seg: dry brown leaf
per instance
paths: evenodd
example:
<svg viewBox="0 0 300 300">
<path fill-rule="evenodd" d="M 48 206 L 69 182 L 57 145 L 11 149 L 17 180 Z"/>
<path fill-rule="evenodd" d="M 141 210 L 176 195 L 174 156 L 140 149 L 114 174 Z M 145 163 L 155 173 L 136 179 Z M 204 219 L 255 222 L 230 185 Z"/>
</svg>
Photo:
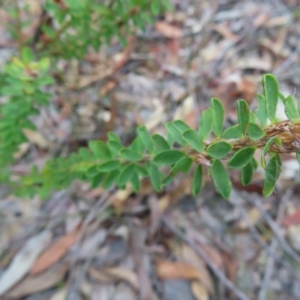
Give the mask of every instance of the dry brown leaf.
<svg viewBox="0 0 300 300">
<path fill-rule="evenodd" d="M 207 244 L 203 244 L 202 242 L 201 246 L 214 263 L 218 268 L 222 269 L 224 267 L 222 258 L 219 252 L 213 247 Z"/>
<path fill-rule="evenodd" d="M 206 264 L 192 248 L 185 244 L 180 245 L 180 247 L 174 247 L 174 242 L 171 246 L 177 258 L 181 259 L 197 268 L 201 277 L 200 282 L 205 286 L 208 291 L 212 293 L 213 291 L 213 286 L 212 279 L 206 267 Z"/>
<path fill-rule="evenodd" d="M 209 300 L 209 294 L 207 290 L 203 284 L 202 284 L 198 281 L 193 281 L 191 285 L 192 292 L 196 299 L 199 300 Z"/>
<path fill-rule="evenodd" d="M 42 149 L 46 149 L 49 145 L 49 142 L 43 137 L 41 133 L 27 128 L 26 128 L 22 130 L 24 131 L 23 132 L 28 139 L 31 143 L 35 144 Z"/>
<path fill-rule="evenodd" d="M 189 280 L 201 280 L 203 277 L 197 268 L 190 264 L 183 262 L 158 261 L 157 266 L 157 274 L 159 278 L 164 279 L 179 279 L 181 278 Z"/>
<path fill-rule="evenodd" d="M 115 206 L 116 212 L 117 214 L 121 214 L 126 201 L 131 193 L 132 193 L 132 187 L 128 185 L 125 190 L 118 190 L 112 197 L 114 198 L 113 203 L 114 208 Z"/>
<path fill-rule="evenodd" d="M 298 209 L 293 213 L 288 215 L 281 221 L 283 222 L 281 222 L 284 227 L 288 227 L 294 225 L 298 225 L 300 222 L 300 209 Z"/>
<path fill-rule="evenodd" d="M 269 12 L 264 12 L 260 14 L 256 17 L 255 18 L 253 22 L 253 25 L 256 27 L 261 27 L 263 25 L 269 20 L 270 16 Z"/>
<path fill-rule="evenodd" d="M 79 234 L 80 227 L 78 227 L 72 232 L 62 237 L 57 241 L 50 246 L 39 258 L 34 265 L 31 271 L 31 275 L 35 275 L 39 273 L 44 271 L 53 265 L 66 255 L 66 254 L 69 250 L 77 241 Z"/>
<path fill-rule="evenodd" d="M 5 293 L 24 277 L 30 270 L 32 266 L 35 262 L 37 258 L 44 250 L 49 244 L 51 240 L 52 236 L 51 232 L 45 231 L 38 235 L 28 240 L 25 246 L 21 250 L 14 258 L 12 262 L 7 269 L 3 274 L 0 279 L 0 295 L 3 295 Z"/>
<path fill-rule="evenodd" d="M 108 275 L 102 271 L 99 270 L 93 267 L 90 267 L 88 271 L 90 277 L 100 282 L 107 283 L 112 283 L 113 281 L 113 279 Z"/>
<path fill-rule="evenodd" d="M 104 269 L 104 272 L 107 274 L 127 282 L 136 290 L 140 289 L 139 288 L 139 280 L 137 274 L 135 273 L 131 270 L 127 268 L 123 267 L 112 267 L 114 268 L 110 268 Z"/>
<path fill-rule="evenodd" d="M 114 90 L 117 85 L 117 82 L 113 80 L 111 80 L 106 83 L 108 84 L 106 84 L 101 88 L 100 92 L 100 96 L 102 97 L 106 95 L 112 91 L 113 90 Z"/>
<path fill-rule="evenodd" d="M 225 252 L 223 252 L 222 255 L 226 271 L 228 278 L 234 283 L 236 283 L 237 279 L 238 269 L 239 271 L 238 259 L 237 261 L 236 256 L 233 252 L 233 254 Z"/>
<path fill-rule="evenodd" d="M 226 39 L 231 41 L 233 42 L 237 41 L 239 37 L 231 32 L 227 26 L 221 25 L 214 25 L 213 28 L 216 31 Z"/>
<path fill-rule="evenodd" d="M 19 298 L 45 290 L 54 286 L 63 280 L 67 271 L 69 267 L 69 263 L 63 263 L 48 270 L 44 273 L 38 276 L 30 276 L 21 281 L 17 286 L 12 289 L 6 294 L 4 299 L 10 299 Z"/>
<path fill-rule="evenodd" d="M 156 31 L 168 38 L 174 38 L 176 39 L 184 37 L 181 29 L 170 24 L 166 22 L 162 21 L 158 22 L 157 22 L 155 26 Z"/>
</svg>

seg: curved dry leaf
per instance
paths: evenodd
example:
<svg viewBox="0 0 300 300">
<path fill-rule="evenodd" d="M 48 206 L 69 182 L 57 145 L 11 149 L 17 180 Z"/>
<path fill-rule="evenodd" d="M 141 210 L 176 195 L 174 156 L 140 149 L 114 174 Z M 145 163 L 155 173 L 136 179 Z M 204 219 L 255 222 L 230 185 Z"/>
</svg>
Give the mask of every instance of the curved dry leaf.
<svg viewBox="0 0 300 300">
<path fill-rule="evenodd" d="M 204 285 L 203 285 L 198 281 L 194 281 L 191 286 L 192 292 L 196 299 L 199 300 L 209 300 L 209 294 Z"/>
<path fill-rule="evenodd" d="M 155 26 L 156 31 L 168 38 L 176 38 L 174 39 L 182 38 L 183 36 L 182 30 L 179 28 L 167 23 L 168 22 L 161 21 L 159 22 L 157 22 Z"/>
<path fill-rule="evenodd" d="M 14 258 L 12 262 L 8 268 L 3 274 L 0 279 L 0 295 L 3 295 L 5 293 L 24 277 L 30 270 L 38 257 L 50 243 L 52 236 L 50 231 L 45 231 L 30 239 L 22 249 Z"/>
<path fill-rule="evenodd" d="M 159 261 L 157 264 L 157 274 L 159 278 L 164 279 L 178 279 L 197 280 L 201 280 L 203 277 L 199 270 L 192 265 L 184 262 Z"/>
<path fill-rule="evenodd" d="M 176 257 L 181 259 L 197 268 L 201 277 L 200 282 L 205 286 L 208 291 L 212 293 L 213 291 L 213 285 L 211 276 L 207 269 L 206 264 L 202 259 L 192 248 L 185 244 L 182 244 L 181 247 L 178 247 L 173 250 L 175 253 Z"/>
<path fill-rule="evenodd" d="M 66 254 L 69 250 L 77 241 L 79 234 L 80 230 L 79 232 L 80 227 L 78 228 L 77 228 L 72 232 L 62 237 L 57 241 L 50 246 L 48 250 L 47 250 L 41 255 L 32 268 L 31 273 L 31 275 L 35 275 L 43 271 L 44 271 L 53 265 L 66 255 Z"/>
<path fill-rule="evenodd" d="M 26 278 L 22 281 L 14 288 L 9 291 L 5 296 L 6 298 L 10 299 L 19 298 L 45 290 L 54 286 L 63 280 L 67 272 L 70 264 L 66 262 L 58 266 L 55 266 L 39 276 L 30 276 Z"/>
<path fill-rule="evenodd" d="M 115 267 L 111 268 L 108 268 L 104 270 L 105 273 L 109 275 L 117 278 L 127 282 L 136 290 L 140 289 L 139 288 L 139 280 L 137 274 L 135 273 L 131 270 L 127 268 L 123 267 Z"/>
<path fill-rule="evenodd" d="M 93 267 L 90 267 L 88 271 L 89 276 L 93 279 L 98 281 L 102 283 L 113 283 L 113 279 L 108 275 L 102 271 L 97 269 Z"/>
</svg>

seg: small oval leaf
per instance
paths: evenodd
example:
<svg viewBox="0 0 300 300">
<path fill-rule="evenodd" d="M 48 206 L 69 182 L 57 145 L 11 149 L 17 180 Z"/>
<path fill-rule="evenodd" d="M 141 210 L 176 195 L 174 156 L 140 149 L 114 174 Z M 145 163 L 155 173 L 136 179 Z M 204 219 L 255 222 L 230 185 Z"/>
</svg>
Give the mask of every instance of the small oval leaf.
<svg viewBox="0 0 300 300">
<path fill-rule="evenodd" d="M 186 156 L 186 154 L 185 153 L 178 150 L 169 150 L 162 152 L 155 156 L 154 158 L 154 162 L 159 165 L 164 166 L 170 165 L 174 164 L 182 158 Z"/>
<path fill-rule="evenodd" d="M 187 173 L 190 169 L 193 163 L 193 159 L 189 157 L 184 157 L 178 161 L 173 167 L 171 170 L 171 175 L 174 175 L 180 172 Z"/>
<path fill-rule="evenodd" d="M 158 134 L 154 134 L 152 137 L 153 142 L 155 147 L 155 150 L 158 152 L 167 151 L 165 150 L 170 150 L 170 146 L 168 142 L 162 136 Z"/>
<path fill-rule="evenodd" d="M 267 125 L 267 118 L 266 104 L 266 100 L 264 95 L 258 94 L 258 107 L 255 112 L 255 113 L 257 117 L 260 121 L 262 123 L 263 127 L 266 127 Z"/>
<path fill-rule="evenodd" d="M 175 126 L 173 122 L 168 122 L 170 123 L 166 123 L 165 126 L 168 132 L 168 134 L 170 134 L 174 140 L 180 144 L 180 145 L 184 146 L 186 144 L 182 137 L 181 133 L 177 127 Z"/>
<path fill-rule="evenodd" d="M 151 151 L 153 147 L 153 142 L 151 136 L 151 135 L 146 127 L 147 126 L 141 125 L 143 126 L 139 126 L 137 130 L 138 134 L 138 135 L 143 143 L 145 147 L 149 149 L 149 151 Z"/>
<path fill-rule="evenodd" d="M 248 104 L 245 100 L 241 99 L 243 100 L 238 100 L 237 104 L 238 116 L 238 120 L 241 132 L 244 134 L 246 133 L 249 122 L 250 116 L 250 109 Z"/>
<path fill-rule="evenodd" d="M 292 121 L 298 121 L 299 119 L 299 117 L 295 100 L 293 96 L 291 95 L 285 99 L 285 111 L 288 118 Z"/>
<path fill-rule="evenodd" d="M 137 152 L 133 150 L 125 148 L 122 148 L 120 152 L 120 156 L 124 159 L 130 161 L 138 161 L 142 159 L 143 157 Z"/>
<path fill-rule="evenodd" d="M 231 193 L 232 187 L 231 181 L 229 176 L 226 170 L 221 161 L 217 159 L 213 163 L 211 168 L 213 180 L 216 187 L 220 194 L 226 199 L 228 199 Z"/>
<path fill-rule="evenodd" d="M 134 192 L 137 193 L 139 192 L 141 187 L 141 183 L 138 175 L 137 172 L 133 172 L 135 173 L 133 174 L 130 181 L 132 185 Z"/>
<path fill-rule="evenodd" d="M 270 196 L 273 192 L 275 188 L 277 179 L 279 178 L 281 171 L 282 164 L 281 163 L 281 159 L 280 155 L 276 153 L 277 154 L 273 154 L 273 155 L 269 162 L 268 162 L 265 174 L 265 180 L 263 190 L 263 195 L 266 197 Z"/>
<path fill-rule="evenodd" d="M 116 180 L 117 180 L 119 173 L 118 169 L 113 171 L 108 173 L 103 184 L 103 187 L 107 190 L 111 188 Z"/>
<path fill-rule="evenodd" d="M 242 168 L 241 177 L 241 181 L 244 186 L 245 186 L 249 185 L 252 181 L 253 175 L 253 166 L 252 162 L 250 162 Z"/>
<path fill-rule="evenodd" d="M 102 173 L 109 172 L 110 172 L 117 169 L 121 166 L 121 163 L 119 161 L 115 160 L 112 160 L 105 162 L 97 166 L 97 170 Z"/>
<path fill-rule="evenodd" d="M 222 138 L 227 139 L 237 139 L 242 137 L 243 135 L 239 125 L 238 124 L 233 126 L 232 126 L 228 128 L 223 132 L 222 137 Z"/>
<path fill-rule="evenodd" d="M 200 123 L 198 131 L 203 140 L 207 140 L 208 137 L 211 131 L 212 125 L 212 108 L 209 108 L 204 111 L 203 112 L 201 116 Z"/>
<path fill-rule="evenodd" d="M 198 133 L 194 130 L 193 129 L 189 129 L 183 133 L 183 137 L 189 146 L 190 146 L 194 149 L 199 152 L 202 152 L 204 148 L 204 145 L 202 140 Z"/>
<path fill-rule="evenodd" d="M 120 174 L 117 179 L 118 186 L 120 186 L 121 187 L 126 185 L 131 179 L 135 171 L 135 164 L 130 164 L 123 168 Z"/>
<path fill-rule="evenodd" d="M 149 173 L 151 182 L 154 188 L 157 192 L 161 190 L 161 176 L 160 172 L 155 164 L 151 164 Z"/>
<path fill-rule="evenodd" d="M 270 121 L 272 122 L 275 120 L 276 114 L 277 106 L 279 95 L 279 87 L 278 82 L 275 76 L 271 74 L 267 74 L 263 76 L 263 82 L 264 90 L 266 101 L 267 114 Z"/>
<path fill-rule="evenodd" d="M 252 159 L 254 155 L 256 148 L 257 147 L 246 147 L 237 151 L 228 162 L 228 166 L 235 169 L 239 169 L 245 167 Z"/>
<path fill-rule="evenodd" d="M 263 138 L 265 136 L 265 132 L 262 130 L 260 126 L 254 123 L 249 123 L 248 126 L 248 130 L 247 132 L 249 136 L 252 140 L 257 140 Z"/>
<path fill-rule="evenodd" d="M 192 192 L 194 196 L 198 195 L 201 191 L 202 190 L 203 178 L 203 174 L 202 165 L 198 165 L 195 171 L 193 179 Z"/>
<path fill-rule="evenodd" d="M 223 129 L 224 119 L 225 113 L 224 111 L 224 107 L 221 101 L 220 100 L 216 98 L 212 98 L 211 100 L 212 108 L 212 129 L 216 136 L 219 137 L 221 136 Z"/>
<path fill-rule="evenodd" d="M 206 152 L 212 157 L 218 159 L 226 157 L 230 152 L 232 149 L 232 145 L 228 143 L 223 141 L 219 141 L 212 144 L 206 149 Z"/>
</svg>

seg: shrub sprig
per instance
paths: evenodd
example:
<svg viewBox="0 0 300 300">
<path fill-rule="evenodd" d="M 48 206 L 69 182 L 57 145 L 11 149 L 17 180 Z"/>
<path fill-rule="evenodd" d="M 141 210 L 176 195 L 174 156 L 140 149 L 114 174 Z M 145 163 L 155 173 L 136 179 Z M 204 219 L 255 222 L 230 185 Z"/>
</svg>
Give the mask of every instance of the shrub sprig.
<svg viewBox="0 0 300 300">
<path fill-rule="evenodd" d="M 142 179 L 149 177 L 156 192 L 161 191 L 165 185 L 170 184 L 178 173 L 193 173 L 193 183 L 192 192 L 195 196 L 201 192 L 204 172 L 210 174 L 218 191 L 224 198 L 228 198 L 232 190 L 232 186 L 228 170 L 233 169 L 240 170 L 242 185 L 249 185 L 252 181 L 253 174 L 259 164 L 254 157 L 257 149 L 262 149 L 261 164 L 265 171 L 265 178 L 263 193 L 266 197 L 272 194 L 281 171 L 281 153 L 300 152 L 300 127 L 299 108 L 294 98 L 290 96 L 285 99 L 281 96 L 289 120 L 279 122 L 276 118 L 276 112 L 279 95 L 279 89 L 277 80 L 272 74 L 268 74 L 263 77 L 264 95 L 259 95 L 259 102 L 258 107 L 253 113 L 250 109 L 248 103 L 244 100 L 237 100 L 238 123 L 224 130 L 225 112 L 222 102 L 214 97 L 211 101 L 211 107 L 203 112 L 198 130 L 194 130 L 181 120 L 166 123 L 166 136 L 150 133 L 144 125 L 137 128 L 137 135 L 133 142 L 128 146 L 123 145 L 119 136 L 112 132 L 108 133 L 108 141 L 91 141 L 88 148 L 82 148 L 68 158 L 61 158 L 50 160 L 40 172 L 35 168 L 29 176 L 22 179 L 19 191 L 34 194 L 38 192 L 46 196 L 50 191 L 67 187 L 75 179 L 89 181 L 94 189 L 101 185 L 106 189 L 116 186 L 122 190 L 130 183 L 135 192 L 140 191 Z"/>
</svg>

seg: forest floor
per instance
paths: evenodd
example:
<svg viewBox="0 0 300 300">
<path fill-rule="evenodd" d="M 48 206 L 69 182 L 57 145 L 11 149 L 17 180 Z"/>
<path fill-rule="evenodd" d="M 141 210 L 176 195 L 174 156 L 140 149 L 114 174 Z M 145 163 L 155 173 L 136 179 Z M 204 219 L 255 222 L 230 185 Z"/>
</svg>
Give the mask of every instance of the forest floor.
<svg viewBox="0 0 300 300">
<path fill-rule="evenodd" d="M 46 202 L 40 199 L 20 199 L 7 194 L 4 187 L 0 187 L 0 279 L 5 277 L 10 288 L 0 299 L 53 300 L 118 300 L 185 300 L 250 299 L 293 300 L 300 299 L 300 238 L 299 165 L 295 155 L 285 155 L 283 162 L 283 170 L 274 195 L 266 199 L 262 197 L 263 173 L 258 171 L 252 184 L 246 187 L 240 184 L 238 172 L 230 173 L 234 190 L 229 200 L 224 200 L 215 190 L 210 178 L 206 178 L 204 190 L 198 197 L 191 196 L 191 176 L 179 176 L 170 187 L 156 194 L 148 182 L 144 182 L 140 194 L 135 194 L 130 187 L 122 191 L 115 189 L 106 192 L 102 188 L 92 189 L 87 183 L 76 182 L 67 190 L 54 193 Z M 164 123 L 176 119 L 182 119 L 192 127 L 197 129 L 201 112 L 210 105 L 210 97 L 218 97 L 223 101 L 227 114 L 227 125 L 237 122 L 236 103 L 238 99 L 246 99 L 253 110 L 257 106 L 256 95 L 262 92 L 261 78 L 264 73 L 276 74 L 283 94 L 300 94 L 300 0 L 280 0 L 242 1 L 228 0 L 212 1 L 174 0 L 175 11 L 164 16 L 145 32 L 128 38 L 128 48 L 122 48 L 117 44 L 98 53 L 91 53 L 82 60 L 62 61 L 61 66 L 67 85 L 52 87 L 53 101 L 35 120 L 39 132 L 28 132 L 29 143 L 25 145 L 19 161 L 12 169 L 17 173 L 27 173 L 33 163 L 41 165 L 54 155 L 63 155 L 86 145 L 90 139 L 105 139 L 107 131 L 115 131 L 126 144 L 132 141 L 137 126 L 144 123 L 151 132 L 165 133 Z M 0 68 L 14 53 L 16 46 L 6 33 L 7 14 L 4 6 L 0 10 Z M 37 4 L 31 8 L 37 17 L 42 11 Z"/>
</svg>

